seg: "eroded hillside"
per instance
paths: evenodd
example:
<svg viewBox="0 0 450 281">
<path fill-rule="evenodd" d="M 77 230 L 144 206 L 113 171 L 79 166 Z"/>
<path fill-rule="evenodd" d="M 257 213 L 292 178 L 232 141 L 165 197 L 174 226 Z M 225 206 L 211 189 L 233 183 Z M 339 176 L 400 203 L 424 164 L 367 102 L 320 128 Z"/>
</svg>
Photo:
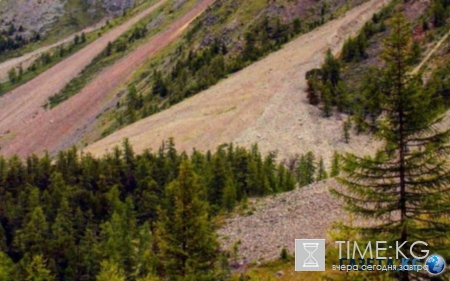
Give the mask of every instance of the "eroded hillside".
<svg viewBox="0 0 450 281">
<path fill-rule="evenodd" d="M 88 147 L 86 151 L 96 154 L 102 154 L 121 142 L 125 138 L 129 138 L 138 152 L 148 148 L 157 148 L 161 141 L 174 136 L 179 149 L 190 150 L 194 147 L 200 149 L 212 149 L 223 142 L 235 142 L 241 145 L 250 145 L 256 141 L 265 152 L 277 149 L 282 157 L 287 157 L 297 153 L 311 150 L 329 160 L 334 149 L 342 151 L 350 149 L 362 153 L 373 151 L 373 142 L 366 136 L 357 136 L 348 145 L 342 140 L 342 116 L 335 116 L 328 119 L 322 118 L 319 110 L 307 103 L 305 91 L 306 87 L 305 72 L 320 65 L 327 49 L 339 50 L 347 37 L 359 30 L 368 19 L 385 5 L 383 1 L 370 1 L 353 9 L 342 16 L 307 34 L 301 36 L 285 46 L 279 51 L 233 75 L 207 90 L 169 109 L 131 125 Z"/>
</svg>

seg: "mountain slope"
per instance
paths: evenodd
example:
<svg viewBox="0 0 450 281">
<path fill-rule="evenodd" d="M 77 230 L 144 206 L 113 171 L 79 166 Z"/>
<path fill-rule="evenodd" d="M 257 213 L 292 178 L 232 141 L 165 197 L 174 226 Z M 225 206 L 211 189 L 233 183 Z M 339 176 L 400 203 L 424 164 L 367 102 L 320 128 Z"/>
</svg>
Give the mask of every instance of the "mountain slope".
<svg viewBox="0 0 450 281">
<path fill-rule="evenodd" d="M 66 84 L 68 79 L 77 75 L 90 63 L 93 58 L 102 52 L 109 42 L 114 40 L 142 18 L 147 16 L 164 4 L 164 0 L 159 2 L 150 8 L 106 34 L 67 59 L 48 70 L 29 82 L 1 97 L 0 98 L 0 136 L 11 131 L 15 133 L 17 129 L 29 122 L 38 114 L 44 111 L 42 106 L 50 96 L 61 89 Z"/>
<path fill-rule="evenodd" d="M 355 8 L 344 15 L 307 34 L 303 35 L 287 45 L 281 50 L 235 74 L 209 89 L 167 110 L 131 125 L 88 147 L 85 151 L 99 155 L 119 144 L 124 138 L 128 138 L 138 152 L 148 148 L 156 149 L 165 138 L 174 137 L 179 149 L 189 150 L 195 147 L 199 149 L 213 149 L 220 143 L 231 142 L 246 146 L 257 141 L 264 152 L 277 149 L 282 157 L 287 157 L 293 154 L 310 150 L 326 158 L 330 157 L 334 149 L 344 151 L 349 149 L 362 153 L 372 151 L 374 146 L 371 140 L 364 136 L 357 137 L 347 146 L 342 140 L 342 121 L 339 116 L 328 119 L 321 118 L 319 110 L 307 104 L 305 89 L 305 72 L 321 64 L 326 50 L 330 47 L 335 51 L 340 49 L 345 39 L 351 34 L 359 30 L 372 15 L 383 7 L 384 2 L 372 0 Z"/>
<path fill-rule="evenodd" d="M 317 1 L 305 0 L 279 0 L 275 1 L 253 0 L 242 2 L 231 0 L 217 0 L 213 6 L 200 16 L 182 38 L 178 40 L 176 46 L 169 48 L 143 66 L 129 83 L 135 86 L 141 98 L 136 102 L 132 102 L 126 95 L 118 102 L 116 107 L 101 118 L 102 128 L 98 128 L 102 137 L 159 111 L 164 110 L 188 97 L 207 89 L 229 75 L 281 48 L 285 43 L 290 41 L 302 34 L 307 33 L 342 14 L 368 0 L 337 0 L 333 1 L 321 0 Z M 98 135 L 88 139 L 98 139 Z"/>
<path fill-rule="evenodd" d="M 8 80 L 8 73 L 12 68 L 16 68 L 21 67 L 25 69 L 32 65 L 42 54 L 56 47 L 73 41 L 75 35 L 81 36 L 82 33 L 88 33 L 97 30 L 103 26 L 105 22 L 101 22 L 97 24 L 84 29 L 76 33 L 57 41 L 57 42 L 38 48 L 30 52 L 28 52 L 18 57 L 13 58 L 0 63 L 0 84 Z"/>
<path fill-rule="evenodd" d="M 12 24 L 17 27 L 22 26 L 25 31 L 21 33 L 26 37 L 32 33 L 39 33 L 43 37 L 50 33 L 53 35 L 62 34 L 68 34 L 81 29 L 97 22 L 103 18 L 122 14 L 125 10 L 142 1 L 124 0 L 111 1 L 107 0 L 95 0 L 91 1 L 85 0 L 48 0 L 44 1 L 30 0 L 21 0 L 17 1 L 9 0 L 3 0 L 0 4 L 0 29 L 4 29 L 8 27 Z"/>
<path fill-rule="evenodd" d="M 18 102 L 19 99 L 26 100 L 23 93 L 19 95 L 14 91 L 1 99 L 9 101 L 10 105 L 0 105 L 0 112 L 4 117 L 0 124 L 0 131 L 6 132 L 1 142 L 3 155 L 11 155 L 16 153 L 23 157 L 33 153 L 41 153 L 45 150 L 53 152 L 68 148 L 77 142 L 83 134 L 83 131 L 95 121 L 97 115 L 103 111 L 108 101 L 112 98 L 110 94 L 113 90 L 128 80 L 133 71 L 158 51 L 177 38 L 193 19 L 211 4 L 214 0 L 204 0 L 199 2 L 186 13 L 175 21 L 165 30 L 154 36 L 147 42 L 128 55 L 106 68 L 87 85 L 79 94 L 60 105 L 48 111 L 39 108 L 51 94 L 56 92 L 56 87 L 62 88 L 73 75 L 51 76 L 58 82 L 61 76 L 66 79 L 57 83 L 44 83 L 44 87 L 50 85 L 52 91 L 42 91 L 30 104 Z M 68 63 L 64 62 L 58 67 L 66 67 Z M 164 0 L 156 4 L 161 6 Z M 55 67 L 49 71 L 55 73 Z M 31 82 L 40 85 L 35 81 L 41 76 Z M 83 56 L 80 52 L 75 55 Z M 17 90 L 25 88 L 27 84 Z M 11 109 L 11 104 L 16 107 Z M 28 94 L 34 97 L 32 92 Z M 25 111 L 24 106 L 28 107 Z"/>
</svg>

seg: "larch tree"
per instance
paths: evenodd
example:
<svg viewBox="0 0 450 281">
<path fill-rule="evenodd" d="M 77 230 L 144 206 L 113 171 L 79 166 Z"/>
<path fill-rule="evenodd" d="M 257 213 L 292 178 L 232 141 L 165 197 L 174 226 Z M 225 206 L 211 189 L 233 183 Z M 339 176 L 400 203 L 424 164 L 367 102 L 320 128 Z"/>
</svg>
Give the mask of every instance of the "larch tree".
<svg viewBox="0 0 450 281">
<path fill-rule="evenodd" d="M 328 178 L 328 175 L 326 171 L 324 162 L 322 157 L 320 157 L 319 164 L 318 163 L 318 168 L 316 180 L 319 181 L 323 180 Z"/>
<path fill-rule="evenodd" d="M 25 269 L 25 280 L 30 281 L 52 281 L 57 279 L 55 277 L 47 267 L 46 262 L 42 255 L 35 255 Z"/>
<path fill-rule="evenodd" d="M 179 177 L 166 188 L 166 194 L 168 203 L 166 208 L 160 210 L 159 219 L 157 225 L 156 236 L 160 259 L 163 265 L 164 271 L 170 280 L 213 280 L 213 270 L 217 256 L 217 250 L 218 246 L 211 222 L 208 219 L 208 204 L 201 198 L 204 198 L 204 188 L 199 182 L 189 161 L 186 160 L 181 163 Z"/>
<path fill-rule="evenodd" d="M 339 175 L 340 173 L 340 156 L 338 152 L 336 151 L 335 151 L 332 158 L 331 169 L 330 175 L 331 177 L 335 177 Z"/>
<path fill-rule="evenodd" d="M 450 214 L 450 168 L 448 163 L 450 130 L 443 130 L 441 124 L 443 117 L 431 108 L 431 96 L 421 89 L 420 79 L 409 74 L 410 67 L 408 63 L 410 57 L 411 29 L 403 15 L 396 15 L 391 22 L 391 33 L 385 41 L 383 56 L 385 64 L 380 81 L 383 95 L 382 102 L 383 113 L 379 120 L 376 136 L 385 144 L 374 157 L 360 157 L 348 154 L 342 158 L 344 165 L 343 169 L 345 173 L 340 181 L 344 187 L 333 189 L 332 193 L 343 199 L 347 210 L 358 216 L 372 221 L 371 225 L 357 228 L 360 234 L 369 239 L 376 236 L 393 245 L 396 241 L 405 245 L 401 248 L 407 257 L 411 257 L 410 247 L 413 242 L 418 240 L 427 242 L 432 250 L 443 250 L 448 241 Z M 416 272 L 404 271 L 397 274 L 396 278 L 409 281 Z M 417 244 L 414 249 L 417 256 L 423 256 Z"/>
</svg>

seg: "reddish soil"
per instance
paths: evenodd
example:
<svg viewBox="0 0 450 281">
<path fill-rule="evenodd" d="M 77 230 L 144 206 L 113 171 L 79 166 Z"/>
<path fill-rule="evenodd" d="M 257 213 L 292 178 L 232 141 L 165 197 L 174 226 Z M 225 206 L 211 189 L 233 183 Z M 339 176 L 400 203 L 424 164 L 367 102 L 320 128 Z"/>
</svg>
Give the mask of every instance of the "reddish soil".
<svg viewBox="0 0 450 281">
<path fill-rule="evenodd" d="M 55 43 L 45 46 L 39 48 L 31 52 L 22 55 L 22 56 L 10 59 L 1 63 L 0 64 L 0 83 L 8 80 L 8 71 L 13 67 L 17 68 L 21 66 L 25 69 L 32 65 L 42 54 L 61 45 L 66 44 L 73 41 L 75 34 L 81 35 L 84 31 L 84 33 L 89 33 L 98 29 L 105 25 L 106 21 L 107 20 L 103 20 L 98 23 L 90 27 L 86 28 L 81 31 L 62 39 Z"/>
<path fill-rule="evenodd" d="M 9 108 L 0 100 L 0 132 L 11 131 L 0 141 L 2 154 L 6 156 L 17 154 L 22 157 L 35 153 L 39 154 L 46 150 L 52 152 L 69 147 L 81 139 L 83 135 L 83 130 L 96 120 L 96 116 L 102 112 L 106 103 L 112 98 L 110 93 L 128 80 L 134 71 L 138 68 L 151 56 L 176 39 L 188 25 L 194 19 L 215 1 L 213 0 L 202 0 L 192 9 L 173 23 L 164 31 L 156 35 L 143 45 L 116 63 L 106 68 L 78 94 L 52 110 L 46 111 L 39 110 L 35 107 L 29 105 L 29 103 L 40 106 L 44 103 L 46 98 L 56 91 L 49 91 L 49 87 L 54 89 L 54 84 L 65 84 L 74 76 L 65 72 L 65 68 L 71 68 L 71 63 L 67 62 L 62 66 L 56 67 L 49 70 L 54 75 L 48 75 L 52 80 L 45 81 L 41 76 L 38 83 L 34 80 L 28 84 L 41 85 L 40 90 L 34 91 L 33 96 L 46 96 L 38 102 L 29 101 L 25 97 L 21 102 L 9 103 L 16 108 Z M 11 98 L 17 95 L 17 99 L 31 91 L 32 85 L 26 84 L 29 90 L 9 96 Z M 39 111 L 37 116 L 32 116 L 36 113 L 30 110 Z M 63 80 L 58 83 L 58 79 Z"/>
<path fill-rule="evenodd" d="M 98 55 L 105 49 L 109 41 L 113 41 L 139 21 L 149 15 L 166 2 L 168 0 L 162 0 L 157 3 L 116 28 L 107 33 L 87 46 L 25 84 L 10 92 L 0 97 L 0 143 L 1 147 L 8 147 L 11 140 L 14 136 L 18 135 L 21 130 L 45 112 L 41 105 L 46 103 L 49 97 L 59 92 L 69 81 L 75 77 Z"/>
</svg>

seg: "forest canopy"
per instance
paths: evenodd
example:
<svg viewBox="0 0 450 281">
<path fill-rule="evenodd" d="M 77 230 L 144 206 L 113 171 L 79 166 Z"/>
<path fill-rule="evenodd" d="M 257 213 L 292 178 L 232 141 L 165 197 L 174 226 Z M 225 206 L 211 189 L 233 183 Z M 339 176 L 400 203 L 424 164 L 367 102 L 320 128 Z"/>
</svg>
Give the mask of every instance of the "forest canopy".
<svg viewBox="0 0 450 281">
<path fill-rule="evenodd" d="M 172 139 L 164 142 L 157 152 L 146 151 L 137 156 L 127 140 L 123 146 L 100 158 L 81 153 L 75 148 L 61 152 L 53 159 L 46 155 L 42 157 L 31 156 L 24 160 L 14 157 L 8 159 L 0 158 L 0 280 L 156 280 L 160 278 L 172 280 L 190 280 L 189 276 L 196 276 L 197 280 L 220 280 L 228 270 L 216 238 L 214 218 L 220 213 L 233 210 L 236 204 L 254 196 L 260 196 L 295 189 L 295 175 L 282 164 L 276 163 L 276 152 L 263 157 L 256 145 L 249 149 L 228 144 L 219 146 L 215 152 L 202 153 L 195 150 L 190 156 L 185 153 L 178 153 Z"/>
</svg>

